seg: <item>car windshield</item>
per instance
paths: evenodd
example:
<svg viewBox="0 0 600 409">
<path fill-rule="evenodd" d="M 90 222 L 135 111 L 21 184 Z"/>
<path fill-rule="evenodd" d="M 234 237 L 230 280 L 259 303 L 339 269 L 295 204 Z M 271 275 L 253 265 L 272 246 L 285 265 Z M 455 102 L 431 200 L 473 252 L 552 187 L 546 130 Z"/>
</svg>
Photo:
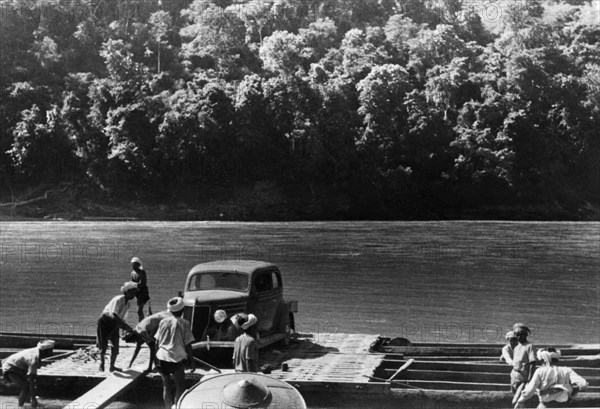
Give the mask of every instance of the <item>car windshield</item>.
<svg viewBox="0 0 600 409">
<path fill-rule="evenodd" d="M 224 290 L 240 291 L 244 292 L 248 290 L 248 276 L 249 275 L 235 272 L 202 272 L 204 273 L 199 273 L 192 276 L 188 289 L 192 291 L 197 290 L 213 290 L 217 289 Z"/>
</svg>

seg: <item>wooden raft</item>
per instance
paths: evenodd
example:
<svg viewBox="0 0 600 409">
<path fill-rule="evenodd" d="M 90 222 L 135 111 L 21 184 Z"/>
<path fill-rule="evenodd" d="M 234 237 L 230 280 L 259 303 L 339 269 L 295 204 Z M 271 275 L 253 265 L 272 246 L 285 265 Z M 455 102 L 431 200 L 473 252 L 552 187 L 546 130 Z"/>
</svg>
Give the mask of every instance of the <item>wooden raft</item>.
<svg viewBox="0 0 600 409">
<path fill-rule="evenodd" d="M 101 380 L 110 376 L 112 374 L 108 371 L 110 360 L 110 346 L 106 352 L 105 365 L 106 370 L 103 372 L 99 372 L 99 355 L 90 356 L 82 355 L 76 353 L 63 359 L 57 360 L 39 369 L 37 374 L 41 377 L 66 378 L 72 377 L 95 378 Z M 121 342 L 117 359 L 115 365 L 123 370 L 127 369 L 135 348 L 135 344 L 129 344 Z M 147 368 L 150 355 L 148 347 L 143 345 L 132 368 L 142 373 Z"/>
<path fill-rule="evenodd" d="M 56 360 L 38 370 L 38 377 L 43 378 L 67 381 L 75 379 L 99 382 L 89 391 L 65 407 L 65 409 L 73 409 L 85 407 L 104 408 L 133 386 L 144 377 L 150 354 L 146 345 L 143 346 L 131 369 L 127 369 L 135 348 L 134 344 L 128 344 L 121 342 L 119 354 L 115 365 L 123 370 L 112 373 L 108 371 L 110 359 L 110 347 L 107 351 L 105 362 L 106 371 L 99 372 L 99 354 L 74 353 L 66 358 Z"/>
<path fill-rule="evenodd" d="M 63 409 L 75 409 L 92 407 L 98 409 L 105 408 L 119 396 L 134 385 L 137 381 L 143 378 L 144 373 L 133 369 L 121 372 L 113 372 L 103 381 L 95 387 L 68 405 Z"/>
<path fill-rule="evenodd" d="M 302 391 L 308 388 L 325 390 L 332 389 L 362 389 L 380 392 L 381 386 L 369 382 L 368 376 L 372 376 L 375 368 L 379 366 L 382 360 L 382 355 L 369 353 L 369 347 L 378 335 L 354 334 L 317 334 L 300 335 L 287 349 L 274 349 L 260 355 L 260 365 L 269 364 L 273 369 L 269 376 L 288 382 Z M 282 363 L 288 364 L 288 371 L 282 371 Z"/>
</svg>

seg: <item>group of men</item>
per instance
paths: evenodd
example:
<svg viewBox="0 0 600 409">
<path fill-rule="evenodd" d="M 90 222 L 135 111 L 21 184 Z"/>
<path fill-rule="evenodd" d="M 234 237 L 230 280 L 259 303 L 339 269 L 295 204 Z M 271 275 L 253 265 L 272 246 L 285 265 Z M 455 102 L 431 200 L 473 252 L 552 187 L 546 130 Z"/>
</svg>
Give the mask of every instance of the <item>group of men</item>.
<svg viewBox="0 0 600 409">
<path fill-rule="evenodd" d="M 109 342 L 112 344 L 109 371 L 119 371 L 115 364 L 119 349 L 119 329 L 124 329 L 129 333 L 123 338 L 125 342 L 136 342 L 136 347 L 129 366 L 133 364 L 143 344 L 147 344 L 150 350 L 150 358 L 147 371 L 152 370 L 153 360 L 163 379 L 163 397 L 166 409 L 171 408 L 173 402 L 177 402 L 185 390 L 185 366 L 195 369 L 195 360 L 192 349 L 194 340 L 191 325 L 183 316 L 184 304 L 182 297 L 171 298 L 167 304 L 167 310 L 152 314 L 144 318 L 143 307 L 150 299 L 146 281 L 147 276 L 141 265 L 141 260 L 135 256 L 131 261 L 133 267 L 132 280 L 123 284 L 120 295 L 114 296 L 104 309 L 97 326 L 97 345 L 100 351 L 100 371 L 104 371 L 104 361 Z M 251 314 L 240 314 L 234 322 L 243 332 L 236 340 L 233 357 L 234 368 L 242 372 L 257 372 L 258 360 L 257 332 L 256 328 L 257 318 Z M 133 298 L 137 298 L 139 321 L 135 328 L 129 327 L 123 320 Z M 170 382 L 172 376 L 175 386 L 174 400 L 171 393 Z M 223 310 L 217 314 L 226 314 Z"/>
<path fill-rule="evenodd" d="M 502 359 L 512 366 L 510 387 L 514 395 L 513 403 L 516 408 L 524 408 L 526 401 L 537 395 L 539 400 L 538 409 L 557 407 L 563 407 L 571 404 L 572 398 L 581 390 L 586 389 L 588 385 L 587 381 L 570 368 L 565 366 L 557 366 L 562 352 L 554 348 L 540 348 L 535 353 L 533 345 L 527 339 L 531 332 L 529 328 L 521 323 L 516 323 L 506 336 L 509 343 L 502 348 Z M 540 367 L 535 369 L 539 362 Z"/>
<path fill-rule="evenodd" d="M 97 344 L 100 354 L 99 371 L 105 371 L 105 356 L 110 342 L 111 348 L 109 371 L 121 371 L 115 365 L 119 352 L 120 328 L 128 332 L 123 338 L 125 342 L 136 342 L 136 347 L 129 366 L 133 364 L 143 344 L 147 344 L 150 350 L 150 358 L 147 371 L 151 370 L 154 362 L 163 379 L 163 397 L 166 409 L 170 409 L 173 403 L 178 401 L 185 389 L 185 367 L 195 370 L 195 360 L 192 349 L 194 339 L 190 323 L 183 318 L 184 302 L 181 297 L 174 297 L 168 301 L 166 310 L 153 314 L 150 309 L 148 317 L 144 317 L 144 306 L 150 299 L 147 284 L 147 276 L 139 257 L 132 257 L 131 262 L 132 266 L 131 279 L 120 287 L 120 294 L 112 298 L 105 307 L 97 323 Z M 35 348 L 26 349 L 10 356 L 2 361 L 3 378 L 8 382 L 15 384 L 21 389 L 18 399 L 19 408 L 23 407 L 26 402 L 30 402 L 32 408 L 36 408 L 38 404 L 35 391 L 37 370 L 41 365 L 41 360 L 51 355 L 55 344 L 52 340 L 39 341 Z M 235 370 L 241 372 L 258 372 L 257 317 L 252 314 L 239 314 L 231 318 L 232 323 L 242 334 L 236 338 L 233 359 Z M 137 298 L 138 325 L 132 329 L 125 321 L 125 316 L 130 307 L 133 298 Z M 175 395 L 173 400 L 170 384 L 171 376 L 175 385 Z M 216 315 L 227 317 L 225 311 L 219 310 Z"/>
</svg>

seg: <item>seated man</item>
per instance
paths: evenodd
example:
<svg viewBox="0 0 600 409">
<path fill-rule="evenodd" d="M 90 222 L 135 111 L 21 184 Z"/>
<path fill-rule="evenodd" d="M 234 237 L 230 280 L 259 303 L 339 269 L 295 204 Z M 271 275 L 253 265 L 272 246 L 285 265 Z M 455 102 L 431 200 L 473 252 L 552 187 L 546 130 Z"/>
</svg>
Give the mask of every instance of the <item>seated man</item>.
<svg viewBox="0 0 600 409">
<path fill-rule="evenodd" d="M 557 407 L 564 407 L 571 404 L 572 397 L 580 390 L 584 390 L 587 386 L 587 381 L 576 373 L 570 368 L 562 366 L 557 366 L 561 352 L 553 348 L 541 349 L 537 352 L 537 357 L 543 364 L 534 374 L 531 380 L 526 386 L 516 404 L 514 408 L 525 408 L 524 403 L 536 394 L 538 395 L 540 402 L 538 409 Z"/>
</svg>

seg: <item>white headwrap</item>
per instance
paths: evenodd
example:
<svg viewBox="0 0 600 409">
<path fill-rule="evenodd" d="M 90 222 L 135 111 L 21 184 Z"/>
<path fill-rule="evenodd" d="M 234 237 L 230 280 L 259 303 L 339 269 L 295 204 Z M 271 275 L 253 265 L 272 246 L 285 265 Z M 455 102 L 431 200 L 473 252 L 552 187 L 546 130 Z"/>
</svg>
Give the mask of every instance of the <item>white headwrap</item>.
<svg viewBox="0 0 600 409">
<path fill-rule="evenodd" d="M 174 297 L 168 301 L 167 307 L 169 311 L 173 312 L 177 312 L 182 310 L 184 307 L 184 303 L 182 298 L 180 297 Z"/>
<path fill-rule="evenodd" d="M 241 325 L 242 329 L 246 330 L 256 324 L 257 322 L 258 321 L 256 316 L 252 314 L 248 314 L 248 321 Z"/>
<path fill-rule="evenodd" d="M 138 257 L 134 257 L 132 258 L 130 263 L 132 264 L 137 263 L 140 265 L 140 269 L 143 269 L 142 264 L 142 262 L 140 258 Z"/>
<path fill-rule="evenodd" d="M 40 350 L 44 350 L 53 349 L 55 344 L 55 341 L 51 340 L 43 340 L 38 342 L 37 346 Z"/>
<path fill-rule="evenodd" d="M 121 288 L 121 292 L 123 292 L 123 293 L 133 289 L 138 289 L 138 284 L 134 282 L 130 281 L 129 282 L 125 282 Z"/>
<path fill-rule="evenodd" d="M 558 359 L 562 356 L 560 350 L 554 351 L 556 352 L 551 352 L 544 348 L 538 350 L 536 355 L 538 360 L 543 362 L 550 363 L 552 359 Z"/>
</svg>

